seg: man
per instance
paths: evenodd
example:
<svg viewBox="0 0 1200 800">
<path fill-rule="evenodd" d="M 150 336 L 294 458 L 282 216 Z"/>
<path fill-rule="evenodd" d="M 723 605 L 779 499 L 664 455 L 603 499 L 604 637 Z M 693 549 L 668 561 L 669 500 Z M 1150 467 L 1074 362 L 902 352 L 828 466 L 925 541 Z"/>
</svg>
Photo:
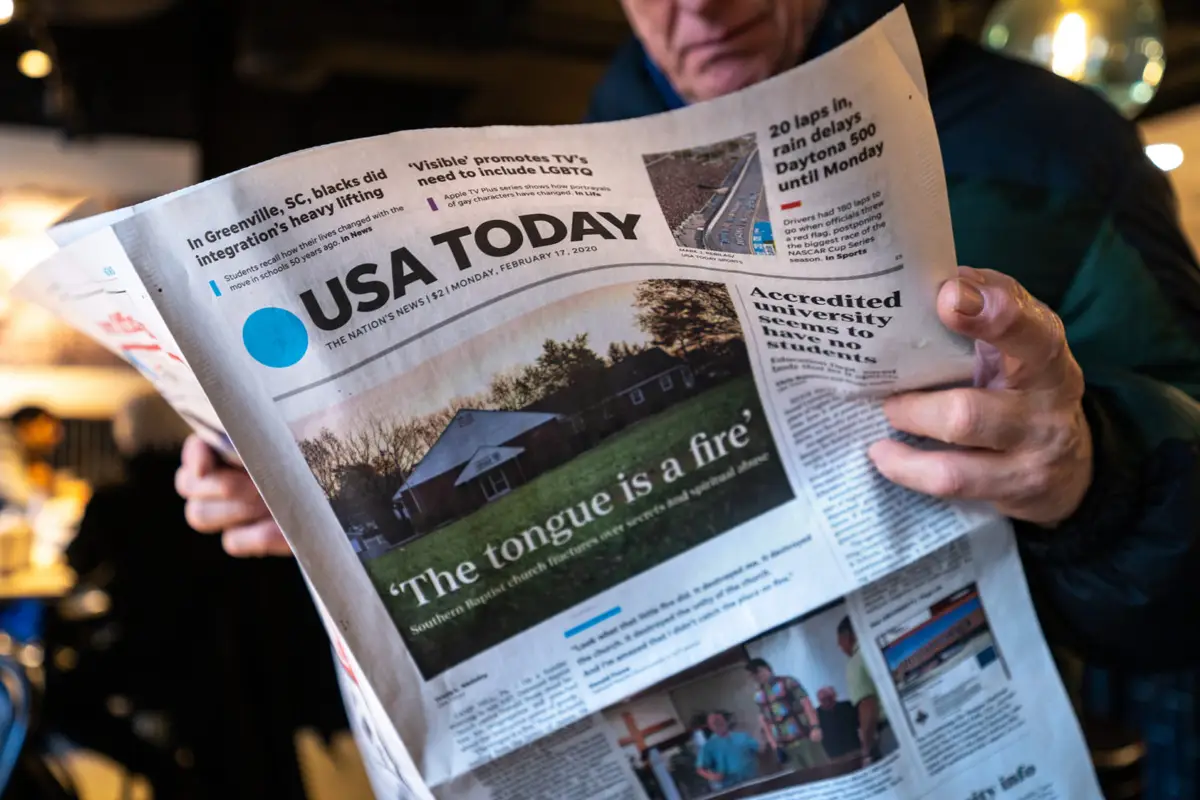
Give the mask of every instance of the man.
<svg viewBox="0 0 1200 800">
<path fill-rule="evenodd" d="M 817 691 L 818 705 L 817 712 L 822 730 L 822 746 L 830 759 L 837 759 L 859 751 L 861 743 L 858 732 L 858 718 L 853 704 L 844 700 L 839 701 L 835 687 L 825 686 Z"/>
<path fill-rule="evenodd" d="M 997 57 L 963 41 L 925 49 L 930 92 L 947 178 L 959 262 L 973 265 L 940 289 L 939 316 L 946 325 L 977 340 L 976 388 L 910 393 L 890 399 L 885 410 L 896 428 L 967 448 L 922 452 L 890 440 L 875 444 L 870 454 L 882 474 L 908 487 L 941 497 L 987 501 L 1014 520 L 1027 572 L 1048 636 L 1072 645 L 1088 658 L 1147 670 L 1177 667 L 1194 660 L 1200 617 L 1200 515 L 1200 271 L 1177 225 L 1167 181 L 1145 158 L 1135 131 L 1098 97 L 1039 68 Z M 638 38 L 620 53 L 593 99 L 591 118 L 598 121 L 641 116 L 734 91 L 829 50 L 890 9 L 893 0 L 622 0 Z M 285 553 L 287 548 L 245 474 L 219 466 L 210 451 L 191 443 L 177 485 L 189 500 L 189 519 L 202 530 L 223 531 L 227 549 L 244 554 Z M 926 46 L 937 40 L 937 0 L 910 1 Z"/>
<path fill-rule="evenodd" d="M 827 763 L 824 751 L 819 744 L 822 740 L 822 728 L 812 703 L 803 687 L 795 678 L 775 675 L 768 661 L 756 657 L 747 663 L 746 668 L 755 687 L 754 701 L 760 708 L 759 724 L 768 744 L 795 769 L 804 769 Z"/>
<path fill-rule="evenodd" d="M 19 409 L 10 416 L 10 432 L 0 430 L 0 504 L 10 504 L 23 507 L 54 494 L 57 475 L 51 459 L 64 438 L 62 421 L 43 407 L 27 406 Z"/>
<path fill-rule="evenodd" d="M 847 655 L 846 678 L 850 701 L 856 712 L 863 764 L 867 765 L 893 752 L 898 746 L 873 680 L 864 662 L 849 616 L 842 619 L 837 628 L 837 640 L 839 648 Z"/>
<path fill-rule="evenodd" d="M 708 716 L 708 726 L 712 733 L 703 746 L 697 759 L 696 772 L 716 789 L 727 789 L 755 778 L 759 771 L 758 756 L 767 746 L 746 732 L 734 731 L 730 728 L 728 715 L 723 712 L 714 712 Z"/>
<path fill-rule="evenodd" d="M 977 388 L 901 394 L 886 405 L 896 428 L 967 447 L 966 451 L 919 451 L 890 440 L 876 443 L 870 454 L 881 472 L 899 483 L 940 497 L 987 500 L 1018 523 L 1029 576 L 1044 598 L 1043 609 L 1064 620 L 1070 637 L 1096 655 L 1161 664 L 1190 657 L 1175 632 L 1197 629 L 1199 582 L 1188 579 L 1200 564 L 1200 468 L 1194 454 L 1200 435 L 1200 389 L 1200 272 L 1171 212 L 1171 194 L 1163 176 L 1145 159 L 1134 131 L 1093 94 L 1033 66 L 1018 64 L 954 40 L 930 59 L 930 91 L 944 154 L 959 256 L 986 269 L 965 269 L 939 293 L 939 314 L 946 325 L 978 341 Z M 825 50 L 886 10 L 887 0 L 840 0 L 825 10 L 825 0 L 623 0 L 639 40 L 623 51 L 593 99 L 593 119 L 633 117 L 734 91 Z M 225 545 L 236 554 L 287 553 L 287 548 L 246 474 L 220 466 L 213 452 L 193 441 L 186 451 L 177 486 L 188 499 L 189 518 L 198 529 L 224 532 Z"/>
</svg>

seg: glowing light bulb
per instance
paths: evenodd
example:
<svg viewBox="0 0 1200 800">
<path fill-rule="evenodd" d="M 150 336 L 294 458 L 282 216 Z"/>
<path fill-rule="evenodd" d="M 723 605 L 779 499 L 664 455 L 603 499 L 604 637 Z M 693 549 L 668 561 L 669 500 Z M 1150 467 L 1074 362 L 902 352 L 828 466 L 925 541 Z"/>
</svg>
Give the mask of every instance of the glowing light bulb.
<svg viewBox="0 0 1200 800">
<path fill-rule="evenodd" d="M 0 0 L 0 25 L 6 24 L 12 20 L 15 13 L 15 9 L 14 0 Z"/>
<path fill-rule="evenodd" d="M 28 78 L 37 79 L 44 78 L 50 74 L 53 68 L 53 63 L 49 55 L 39 50 L 28 50 L 19 57 L 17 64 L 19 71 Z"/>
<path fill-rule="evenodd" d="M 989 13 L 982 32 L 983 46 L 1042 66 L 1060 76 L 1096 90 L 1128 118 L 1133 118 L 1151 101 L 1162 82 L 1166 64 L 1163 16 L 1159 0 L 997 0 Z"/>
<path fill-rule="evenodd" d="M 1172 143 L 1160 143 L 1146 146 L 1145 151 L 1147 156 L 1156 167 L 1165 172 L 1178 168 L 1184 162 L 1184 154 L 1182 148 Z"/>
<path fill-rule="evenodd" d="M 1062 16 L 1054 32 L 1051 47 L 1051 68 L 1054 73 L 1074 81 L 1080 81 L 1086 73 L 1088 50 L 1088 25 L 1083 16 L 1076 12 L 1071 12 Z"/>
</svg>

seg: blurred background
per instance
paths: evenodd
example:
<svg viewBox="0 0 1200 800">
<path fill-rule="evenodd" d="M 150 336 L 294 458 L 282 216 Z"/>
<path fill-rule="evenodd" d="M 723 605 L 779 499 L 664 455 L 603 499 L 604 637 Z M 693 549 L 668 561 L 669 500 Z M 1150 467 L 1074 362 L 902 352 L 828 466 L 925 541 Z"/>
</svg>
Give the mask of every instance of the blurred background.
<svg viewBox="0 0 1200 800">
<path fill-rule="evenodd" d="M 629 32 L 617 0 L 460 0 L 448 3 L 288 0 L 0 0 L 0 418 L 11 422 L 0 430 L 0 685 L 21 701 L 0 715 L 0 780 L 12 775 L 6 796 L 305 798 L 370 797 L 346 728 L 326 639 L 294 566 L 287 560 L 239 562 L 224 556 L 218 544 L 182 529 L 170 481 L 183 431 L 149 400 L 136 372 L 41 312 L 4 294 L 14 279 L 53 249 L 43 231 L 56 222 L 121 207 L 285 153 L 326 143 L 417 127 L 571 123 L 582 118 L 592 88 Z M 1171 175 L 1188 235 L 1200 242 L 1200 2 L 1184 0 L 1080 0 L 1068 6 L 1052 0 L 953 0 L 957 32 L 1097 88 L 1139 125 L 1153 161 Z M 5 480 L 14 481 L 37 502 L 4 502 Z M 14 755 L 4 743 L 18 734 L 33 743 Z"/>
</svg>

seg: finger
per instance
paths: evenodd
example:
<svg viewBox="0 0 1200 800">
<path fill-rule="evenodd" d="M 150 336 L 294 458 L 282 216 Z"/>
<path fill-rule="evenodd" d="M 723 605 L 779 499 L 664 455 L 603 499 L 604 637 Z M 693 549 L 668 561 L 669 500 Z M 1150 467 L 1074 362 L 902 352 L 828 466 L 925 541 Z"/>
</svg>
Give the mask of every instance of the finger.
<svg viewBox="0 0 1200 800">
<path fill-rule="evenodd" d="M 210 473 L 217 465 L 217 456 L 205 442 L 193 433 L 186 439 L 182 450 L 180 467 L 176 470 L 175 481 L 176 492 L 185 497 L 190 496 L 192 483 Z"/>
<path fill-rule="evenodd" d="M 1004 367 L 1010 386 L 1057 383 L 1066 347 L 1065 331 L 1062 322 L 1047 306 L 1036 300 L 1015 279 L 997 272 L 959 267 L 959 278 L 944 284 L 938 295 L 938 313 L 943 323 L 956 332 L 993 345 L 1006 357 Z"/>
<path fill-rule="evenodd" d="M 280 529 L 273 519 L 269 518 L 249 525 L 230 528 L 222 535 L 222 545 L 229 555 L 237 557 L 289 556 L 291 551 Z"/>
<path fill-rule="evenodd" d="M 986 451 L 923 451 L 893 440 L 883 440 L 872 445 L 868 453 L 879 472 L 892 482 L 921 493 L 944 499 L 979 500 L 999 501 L 1010 495 L 1021 483 L 1015 461 L 1002 454 Z"/>
<path fill-rule="evenodd" d="M 884 412 L 893 427 L 901 431 L 955 445 L 1001 451 L 1014 449 L 1024 441 L 1028 424 L 1028 412 L 1019 395 L 1010 392 L 968 388 L 923 392 L 909 392 L 888 398 L 883 405 Z"/>
<path fill-rule="evenodd" d="M 185 441 L 181 460 L 184 467 L 198 475 L 202 476 L 216 467 L 219 459 L 213 449 L 196 434 L 191 434 Z"/>
<path fill-rule="evenodd" d="M 203 533 L 217 533 L 229 528 L 256 522 L 270 518 L 269 512 L 261 499 L 256 496 L 251 499 L 229 500 L 205 500 L 197 499 L 189 500 L 185 507 L 185 517 L 189 525 L 196 530 Z"/>
<path fill-rule="evenodd" d="M 258 491 L 248 474 L 242 470 L 231 468 L 223 468 L 211 472 L 203 477 L 193 478 L 187 482 L 185 495 L 188 499 L 207 500 L 240 500 L 249 501 L 258 497 Z"/>
</svg>

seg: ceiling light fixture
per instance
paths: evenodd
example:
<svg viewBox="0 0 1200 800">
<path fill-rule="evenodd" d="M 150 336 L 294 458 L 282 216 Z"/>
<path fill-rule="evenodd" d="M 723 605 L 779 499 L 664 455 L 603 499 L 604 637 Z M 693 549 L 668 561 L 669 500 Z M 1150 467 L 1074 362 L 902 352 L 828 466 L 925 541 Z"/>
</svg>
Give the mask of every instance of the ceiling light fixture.
<svg viewBox="0 0 1200 800">
<path fill-rule="evenodd" d="M 17 61 L 18 70 L 27 77 L 33 79 L 41 79 L 47 77 L 53 69 L 53 63 L 49 55 L 39 50 L 30 50 L 21 54 Z"/>
<path fill-rule="evenodd" d="M 992 8 L 985 23 L 982 40 L 985 47 L 1040 65 L 1060 76 L 1096 90 L 1128 118 L 1134 118 L 1152 99 L 1160 86 L 1166 66 L 1163 38 L 1165 31 L 1160 0 L 1000 0 Z"/>
<path fill-rule="evenodd" d="M 4 291 L 27 271 L 56 250 L 54 243 L 45 233 L 46 229 L 67 215 L 83 198 L 72 194 L 27 188 L 16 190 L 0 190 L 0 292 Z"/>
<path fill-rule="evenodd" d="M 1176 144 L 1170 143 L 1159 143 L 1145 146 L 1146 156 L 1161 170 L 1167 172 L 1177 168 L 1184 162 L 1184 154 L 1182 148 Z"/>
</svg>

